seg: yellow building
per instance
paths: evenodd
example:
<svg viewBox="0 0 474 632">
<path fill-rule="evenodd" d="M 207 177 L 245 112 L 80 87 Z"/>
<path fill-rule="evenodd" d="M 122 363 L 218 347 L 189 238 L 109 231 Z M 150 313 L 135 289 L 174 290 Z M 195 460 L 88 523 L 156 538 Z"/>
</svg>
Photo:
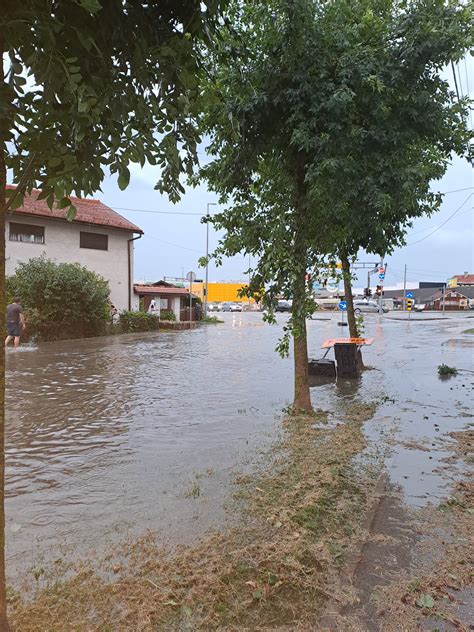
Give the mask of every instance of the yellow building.
<svg viewBox="0 0 474 632">
<path fill-rule="evenodd" d="M 208 285 L 208 302 L 241 302 L 248 303 L 249 299 L 246 297 L 242 298 L 238 296 L 239 290 L 247 286 L 243 283 L 221 282 L 210 282 Z M 205 284 L 201 282 L 199 283 L 193 283 L 192 288 L 193 294 L 197 295 L 204 302 L 204 292 Z M 255 302 L 251 297 L 250 302 Z"/>
</svg>

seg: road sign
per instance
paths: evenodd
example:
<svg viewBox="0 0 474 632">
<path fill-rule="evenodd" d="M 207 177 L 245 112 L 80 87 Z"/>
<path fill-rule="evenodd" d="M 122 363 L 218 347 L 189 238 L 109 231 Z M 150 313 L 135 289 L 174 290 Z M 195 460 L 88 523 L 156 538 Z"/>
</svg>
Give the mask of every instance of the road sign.
<svg viewBox="0 0 474 632">
<path fill-rule="evenodd" d="M 409 299 L 413 299 L 414 295 L 412 291 L 407 291 L 406 294 L 406 298 Z"/>
<path fill-rule="evenodd" d="M 378 275 L 380 280 L 384 280 L 385 276 L 385 274 L 383 273 L 381 273 Z"/>
<path fill-rule="evenodd" d="M 339 309 L 342 311 L 346 311 L 347 309 L 347 302 L 345 301 L 340 301 L 338 305 Z"/>
<path fill-rule="evenodd" d="M 382 266 L 378 268 L 379 273 L 383 274 L 385 272 L 385 268 Z"/>
<path fill-rule="evenodd" d="M 338 279 L 330 278 L 329 280 L 328 278 L 326 285 L 326 289 L 330 292 L 336 292 L 338 289 L 339 284 L 339 280 Z"/>
<path fill-rule="evenodd" d="M 196 278 L 196 276 L 195 272 L 191 271 L 187 273 L 186 278 L 190 283 L 191 283 L 195 282 Z"/>
<path fill-rule="evenodd" d="M 411 311 L 413 307 L 414 301 L 411 299 L 407 299 L 406 302 L 406 307 L 407 311 Z"/>
</svg>

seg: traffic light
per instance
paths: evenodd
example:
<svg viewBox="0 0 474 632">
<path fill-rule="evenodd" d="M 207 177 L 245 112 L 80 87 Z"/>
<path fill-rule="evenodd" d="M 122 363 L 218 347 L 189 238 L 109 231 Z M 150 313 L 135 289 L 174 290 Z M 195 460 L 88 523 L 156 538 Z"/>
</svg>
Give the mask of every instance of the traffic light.
<svg viewBox="0 0 474 632">
<path fill-rule="evenodd" d="M 412 311 L 413 306 L 414 302 L 414 300 L 412 299 L 406 299 L 406 307 L 407 311 Z"/>
<path fill-rule="evenodd" d="M 365 288 L 364 291 L 364 297 L 366 298 L 370 297 L 369 296 L 370 289 L 369 288 Z"/>
<path fill-rule="evenodd" d="M 372 295 L 372 291 L 369 287 L 368 289 L 368 297 L 370 298 Z"/>
<path fill-rule="evenodd" d="M 377 296 L 381 296 L 382 294 L 382 287 L 381 285 L 377 285 L 375 293 Z"/>
</svg>

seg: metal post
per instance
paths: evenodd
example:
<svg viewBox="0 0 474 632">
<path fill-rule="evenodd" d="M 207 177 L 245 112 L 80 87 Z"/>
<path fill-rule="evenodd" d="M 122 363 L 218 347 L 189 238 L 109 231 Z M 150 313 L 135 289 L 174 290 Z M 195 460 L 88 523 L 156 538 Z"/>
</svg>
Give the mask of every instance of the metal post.
<svg viewBox="0 0 474 632">
<path fill-rule="evenodd" d="M 249 263 L 248 282 L 250 288 L 251 278 L 251 274 L 250 270 L 251 264 L 251 256 L 249 252 Z M 248 298 L 249 312 L 250 310 L 251 300 L 249 294 Z"/>
<path fill-rule="evenodd" d="M 208 313 L 208 268 L 209 246 L 209 216 L 210 218 L 209 207 L 212 205 L 216 205 L 216 203 L 207 203 L 206 222 L 206 257 L 205 280 L 205 285 L 204 308 L 203 310 L 205 318 Z"/>
<path fill-rule="evenodd" d="M 384 280 L 380 279 L 379 282 L 380 280 L 381 293 L 379 297 L 379 308 L 378 310 L 379 314 L 383 314 L 383 292 Z M 380 266 L 384 268 L 384 275 L 386 275 L 386 272 L 387 266 L 384 262 L 384 254 L 381 258 L 381 262 Z"/>
<path fill-rule="evenodd" d="M 190 325 L 191 327 L 192 315 L 192 279 L 191 277 L 190 284 L 190 293 L 189 312 L 189 319 Z"/>
<path fill-rule="evenodd" d="M 407 270 L 407 266 L 405 263 L 404 272 L 404 279 L 403 298 L 403 308 L 405 312 L 406 310 L 406 280 Z"/>
<path fill-rule="evenodd" d="M 443 317 L 445 317 L 445 291 L 446 289 L 443 285 L 442 292 L 442 305 Z"/>
</svg>

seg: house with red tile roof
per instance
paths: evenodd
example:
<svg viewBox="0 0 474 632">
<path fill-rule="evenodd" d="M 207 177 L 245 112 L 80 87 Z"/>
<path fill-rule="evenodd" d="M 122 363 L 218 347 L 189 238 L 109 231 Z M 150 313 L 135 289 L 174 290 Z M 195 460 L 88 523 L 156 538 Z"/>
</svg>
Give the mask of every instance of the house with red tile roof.
<svg viewBox="0 0 474 632">
<path fill-rule="evenodd" d="M 455 275 L 448 280 L 448 288 L 465 287 L 470 287 L 474 286 L 474 275 L 467 272 L 463 273 L 465 274 L 459 275 Z"/>
<path fill-rule="evenodd" d="M 77 210 L 75 219 L 71 221 L 66 220 L 66 210 L 58 208 L 55 204 L 51 210 L 48 206 L 46 200 L 37 200 L 40 190 L 34 190 L 25 196 L 23 206 L 7 214 L 6 222 L 6 275 L 12 275 L 19 263 L 43 255 L 60 263 L 78 263 L 101 275 L 109 282 L 111 301 L 119 311 L 129 309 L 138 309 L 138 299 L 133 290 L 133 263 L 134 241 L 143 235 L 143 230 L 98 200 L 70 197 Z M 16 188 L 9 184 L 8 189 Z"/>
<path fill-rule="evenodd" d="M 185 322 L 198 319 L 195 309 L 199 298 L 194 292 L 191 296 L 188 288 L 180 287 L 161 281 L 154 284 L 135 284 L 134 289 L 135 293 L 142 302 L 143 309 L 149 312 L 151 304 L 153 308 L 153 312 L 159 316 L 164 311 L 173 312 L 177 322 Z M 190 311 L 190 302 L 193 308 Z"/>
</svg>

